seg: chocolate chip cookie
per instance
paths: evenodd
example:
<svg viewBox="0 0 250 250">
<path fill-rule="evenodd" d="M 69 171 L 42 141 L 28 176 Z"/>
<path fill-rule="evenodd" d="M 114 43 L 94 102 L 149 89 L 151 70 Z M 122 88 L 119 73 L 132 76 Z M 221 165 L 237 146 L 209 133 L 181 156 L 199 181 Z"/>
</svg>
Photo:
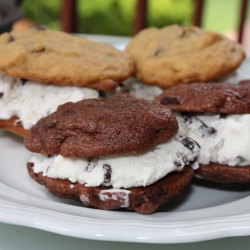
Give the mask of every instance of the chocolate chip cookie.
<svg viewBox="0 0 250 250">
<path fill-rule="evenodd" d="M 0 34 L 0 127 L 23 137 L 30 128 L 41 118 L 55 111 L 58 106 L 66 102 L 74 102 L 89 98 L 96 98 L 100 95 L 97 90 L 113 90 L 117 87 L 119 82 L 134 74 L 135 69 L 133 59 L 127 54 L 118 50 L 111 46 L 91 41 L 87 39 L 57 31 L 50 30 L 43 26 L 33 26 L 26 30 Z"/>
<path fill-rule="evenodd" d="M 134 37 L 128 45 L 126 50 L 135 60 L 137 72 L 137 77 L 147 84 L 159 85 L 161 87 L 166 88 L 182 82 L 184 83 L 195 82 L 205 82 L 217 79 L 229 72 L 233 71 L 238 67 L 245 57 L 245 54 L 240 45 L 229 40 L 220 34 L 210 31 L 203 30 L 197 27 L 181 27 L 177 25 L 172 25 L 161 29 L 153 28 L 149 28 L 142 31 Z"/>
<path fill-rule="evenodd" d="M 112 46 L 96 42 L 80 37 L 57 31 L 53 31 L 41 26 L 34 26 L 29 29 L 22 31 L 14 31 L 9 33 L 5 33 L 0 36 L 0 73 L 8 74 L 15 77 L 62 85 L 86 86 L 93 88 L 104 90 L 110 90 L 116 88 L 118 82 L 125 79 L 134 73 L 134 63 L 131 57 L 125 53 L 116 49 Z"/>
</svg>

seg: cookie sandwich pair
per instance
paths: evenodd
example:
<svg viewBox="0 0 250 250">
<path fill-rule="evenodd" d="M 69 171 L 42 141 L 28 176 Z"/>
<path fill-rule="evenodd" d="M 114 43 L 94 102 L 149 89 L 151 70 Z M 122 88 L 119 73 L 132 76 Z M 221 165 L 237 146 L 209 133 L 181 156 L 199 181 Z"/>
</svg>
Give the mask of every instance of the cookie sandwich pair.
<svg viewBox="0 0 250 250">
<path fill-rule="evenodd" d="M 196 171 L 196 176 L 216 182 L 250 182 L 250 156 L 249 152 L 250 144 L 250 81 L 245 81 L 240 84 L 210 83 L 203 83 L 181 84 L 165 90 L 162 94 L 157 97 L 156 100 L 173 111 L 180 112 L 176 114 L 179 125 L 179 130 L 178 137 L 191 137 L 198 142 L 201 147 L 198 159 L 199 167 Z"/>
<path fill-rule="evenodd" d="M 88 98 L 95 98 L 99 96 L 98 90 L 110 90 L 117 87 L 117 83 L 134 74 L 134 63 L 129 55 L 116 49 L 111 46 L 91 41 L 87 39 L 56 31 L 52 31 L 42 26 L 33 26 L 25 31 L 15 31 L 0 35 L 0 127 L 11 131 L 22 136 L 26 136 L 27 130 L 41 118 L 55 111 L 59 105 L 70 101 L 74 102 Z"/>
<path fill-rule="evenodd" d="M 46 186 L 53 195 L 81 201 L 85 206 L 107 210 L 112 210 L 122 208 L 146 214 L 154 212 L 157 208 L 179 193 L 191 180 L 198 165 L 196 161 L 199 151 L 199 145 L 193 140 L 189 138 L 178 139 L 174 137 L 178 131 L 178 124 L 176 119 L 171 113 L 169 109 L 156 102 L 137 98 L 129 94 L 124 94 L 105 99 L 101 98 L 84 100 L 74 103 L 69 103 L 59 106 L 57 111 L 38 121 L 36 125 L 31 128 L 25 139 L 25 147 L 34 153 L 27 165 L 30 176 L 39 183 Z"/>
</svg>

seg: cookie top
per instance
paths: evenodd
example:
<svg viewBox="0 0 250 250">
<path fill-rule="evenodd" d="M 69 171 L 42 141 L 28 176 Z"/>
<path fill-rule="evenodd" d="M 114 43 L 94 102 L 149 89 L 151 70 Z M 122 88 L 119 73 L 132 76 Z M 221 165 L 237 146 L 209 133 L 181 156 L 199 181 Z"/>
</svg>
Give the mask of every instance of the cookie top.
<svg viewBox="0 0 250 250">
<path fill-rule="evenodd" d="M 74 103 L 69 103 L 59 106 L 56 112 L 38 121 L 36 125 L 31 128 L 25 139 L 25 146 L 31 151 L 44 154 L 60 154 L 65 157 L 90 156 L 103 156 L 131 152 L 145 149 L 153 147 L 157 142 L 166 141 L 175 135 L 178 130 L 178 125 L 177 121 L 168 108 L 163 106 L 156 102 L 142 99 L 138 99 L 130 94 L 121 94 L 108 99 L 89 99 Z"/>
<path fill-rule="evenodd" d="M 161 29 L 153 28 L 149 28 L 142 31 L 131 40 L 126 49 L 126 50 L 135 60 L 137 71 L 137 77 L 147 84 L 159 85 L 161 87 L 166 88 L 182 82 L 186 83 L 193 82 L 205 82 L 217 79 L 227 73 L 235 70 L 246 56 L 240 45 L 229 40 L 223 36 L 214 32 L 203 30 L 197 27 L 181 27 L 177 25 L 173 25 Z"/>
<path fill-rule="evenodd" d="M 53 31 L 41 26 L 34 26 L 26 30 L 20 31 L 14 31 L 10 33 L 5 33 L 0 36 L 0 72 L 20 78 L 40 81 L 46 83 L 52 83 L 62 85 L 67 85 L 84 86 L 104 90 L 108 90 L 116 88 L 118 82 L 125 79 L 134 73 L 134 63 L 132 58 L 124 52 L 120 51 L 109 45 L 96 42 L 83 38 L 57 31 Z"/>
<path fill-rule="evenodd" d="M 189 112 L 203 112 L 216 113 L 239 114 L 250 114 L 250 82 L 246 82 L 243 84 L 237 84 L 215 83 L 202 83 L 180 84 L 171 88 L 167 89 L 155 99 L 157 101 L 174 111 Z"/>
</svg>

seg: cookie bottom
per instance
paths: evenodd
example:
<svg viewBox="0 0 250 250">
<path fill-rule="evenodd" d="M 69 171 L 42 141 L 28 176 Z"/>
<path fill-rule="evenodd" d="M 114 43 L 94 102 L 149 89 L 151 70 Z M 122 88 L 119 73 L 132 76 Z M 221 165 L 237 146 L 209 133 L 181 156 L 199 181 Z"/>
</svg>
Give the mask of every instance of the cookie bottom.
<svg viewBox="0 0 250 250">
<path fill-rule="evenodd" d="M 195 170 L 195 175 L 204 179 L 216 182 L 231 183 L 249 183 L 250 181 L 250 166 L 243 166 L 245 167 L 237 166 L 231 167 L 227 165 L 223 165 L 216 163 L 211 163 L 208 165 L 199 165 L 199 169 Z"/>
<path fill-rule="evenodd" d="M 1 120 L 0 118 L 0 128 L 11 132 L 22 137 L 25 137 L 28 131 L 24 129 L 22 125 L 15 125 L 15 121 L 19 118 L 15 116 L 16 117 L 13 117 L 7 120 Z"/>
<path fill-rule="evenodd" d="M 67 198 L 82 202 L 87 207 L 96 208 L 104 210 L 115 210 L 122 207 L 128 210 L 132 210 L 139 213 L 146 214 L 154 212 L 159 207 L 181 192 L 190 181 L 194 174 L 193 168 L 189 166 L 185 166 L 182 172 L 173 172 L 151 185 L 144 187 L 134 187 L 126 189 L 121 189 L 112 191 L 112 187 L 87 187 L 78 183 L 73 183 L 67 180 L 59 179 L 54 179 L 44 176 L 40 173 L 36 174 L 33 170 L 33 163 L 27 163 L 27 167 L 29 174 L 34 180 L 43 185 L 53 194 L 63 198 Z"/>
</svg>

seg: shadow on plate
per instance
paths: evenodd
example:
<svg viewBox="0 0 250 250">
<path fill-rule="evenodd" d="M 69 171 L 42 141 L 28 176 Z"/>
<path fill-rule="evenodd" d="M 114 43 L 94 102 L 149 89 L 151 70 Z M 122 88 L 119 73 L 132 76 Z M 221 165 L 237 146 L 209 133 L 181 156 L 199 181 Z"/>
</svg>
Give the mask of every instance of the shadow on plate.
<svg viewBox="0 0 250 250">
<path fill-rule="evenodd" d="M 1 130 L 1 138 L 12 138 L 10 139 L 16 143 L 20 143 L 23 144 L 23 140 L 24 140 L 23 138 L 10 132 Z"/>
<path fill-rule="evenodd" d="M 193 178 L 192 182 L 192 185 L 194 185 L 198 187 L 201 187 L 212 190 L 235 192 L 250 192 L 250 187 L 249 183 L 218 183 L 207 180 L 202 179 L 198 178 Z"/>
</svg>

